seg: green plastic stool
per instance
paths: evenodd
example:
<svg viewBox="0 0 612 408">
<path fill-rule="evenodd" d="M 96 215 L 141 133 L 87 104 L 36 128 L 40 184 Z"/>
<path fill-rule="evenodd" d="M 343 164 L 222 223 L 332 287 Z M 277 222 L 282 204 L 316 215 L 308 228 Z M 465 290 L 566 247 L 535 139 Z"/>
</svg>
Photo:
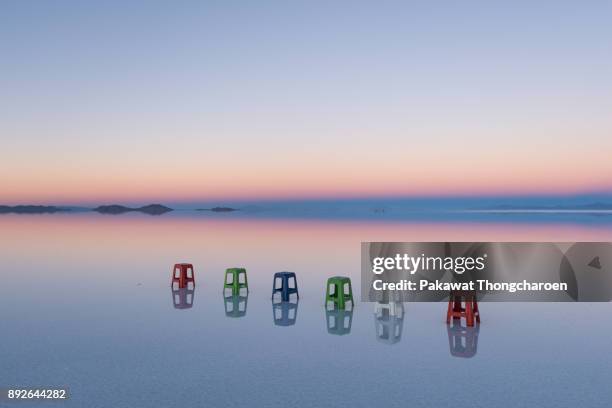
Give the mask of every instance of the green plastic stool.
<svg viewBox="0 0 612 408">
<path fill-rule="evenodd" d="M 353 310 L 342 310 L 338 308 L 332 309 L 326 309 L 326 316 L 327 330 L 329 334 L 342 336 L 343 335 L 350 334 L 352 325 Z"/>
<path fill-rule="evenodd" d="M 339 309 L 344 310 L 345 308 L 346 302 L 350 300 L 352 307 L 354 307 L 354 303 L 353 296 L 352 287 L 350 278 L 346 277 L 338 276 L 328 278 L 327 285 L 325 302 L 326 308 L 329 302 L 333 302 Z M 348 293 L 345 293 L 345 288 L 348 284 Z M 334 288 L 333 293 L 332 293 L 331 289 Z"/>
<path fill-rule="evenodd" d="M 229 268 L 225 270 L 224 287 L 224 294 L 226 289 L 231 289 L 233 296 L 239 295 L 242 288 L 245 288 L 248 295 L 248 285 L 246 269 L 242 268 Z M 240 283 L 240 277 L 242 274 L 244 277 L 244 281 Z M 228 277 L 232 276 L 232 280 L 228 283 Z"/>
</svg>

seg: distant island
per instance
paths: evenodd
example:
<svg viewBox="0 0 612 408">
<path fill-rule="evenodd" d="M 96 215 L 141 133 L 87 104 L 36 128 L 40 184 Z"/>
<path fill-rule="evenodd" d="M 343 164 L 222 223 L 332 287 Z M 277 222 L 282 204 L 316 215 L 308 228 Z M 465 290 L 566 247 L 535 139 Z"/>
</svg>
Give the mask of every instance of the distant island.
<svg viewBox="0 0 612 408">
<path fill-rule="evenodd" d="M 206 209 L 196 209 L 196 211 L 203 211 L 222 212 L 230 212 L 237 211 L 239 210 L 234 208 L 228 207 L 212 207 L 214 208 Z"/>
<path fill-rule="evenodd" d="M 7 214 L 11 213 L 20 214 L 40 214 L 62 212 L 67 212 L 71 209 L 54 206 L 32 205 L 20 205 L 12 206 L 0 205 L 0 214 Z"/>
<path fill-rule="evenodd" d="M 125 213 L 130 212 L 139 212 L 151 215 L 160 215 L 168 212 L 173 211 L 173 209 L 159 204 L 152 204 L 137 208 L 128 207 L 120 205 L 102 205 L 92 210 L 99 213 L 104 214 L 109 214 L 116 215 Z"/>
</svg>

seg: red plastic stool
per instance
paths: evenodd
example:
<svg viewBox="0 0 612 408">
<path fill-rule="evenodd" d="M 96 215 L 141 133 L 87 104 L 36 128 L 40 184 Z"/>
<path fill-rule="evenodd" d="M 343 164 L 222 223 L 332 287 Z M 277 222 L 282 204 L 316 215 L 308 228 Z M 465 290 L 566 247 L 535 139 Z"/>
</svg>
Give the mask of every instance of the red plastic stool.
<svg viewBox="0 0 612 408">
<path fill-rule="evenodd" d="M 172 288 L 175 282 L 179 283 L 178 284 L 178 288 L 187 288 L 189 282 L 193 282 L 192 283 L 195 288 L 195 281 L 193 265 L 186 263 L 174 264 L 171 283 Z M 192 272 L 189 274 L 188 272 Z"/>
<path fill-rule="evenodd" d="M 176 289 L 172 288 L 172 295 L 174 308 L 179 309 L 187 309 L 192 307 L 194 299 L 195 288 L 191 289 L 182 288 L 180 289 Z"/>
<path fill-rule="evenodd" d="M 450 293 L 447 314 L 447 324 L 450 324 L 451 318 L 458 319 L 465 317 L 467 327 L 474 327 L 474 321 L 476 318 L 476 322 L 480 323 L 480 317 L 476 295 L 476 291 L 454 291 Z M 464 303 L 465 307 L 461 304 Z"/>
<path fill-rule="evenodd" d="M 453 322 L 447 326 L 447 330 L 450 350 L 450 354 L 455 357 L 466 358 L 472 358 L 477 354 L 478 338 L 480 327 L 479 325 L 475 327 L 468 327 L 462 326 L 458 320 L 453 320 Z"/>
</svg>

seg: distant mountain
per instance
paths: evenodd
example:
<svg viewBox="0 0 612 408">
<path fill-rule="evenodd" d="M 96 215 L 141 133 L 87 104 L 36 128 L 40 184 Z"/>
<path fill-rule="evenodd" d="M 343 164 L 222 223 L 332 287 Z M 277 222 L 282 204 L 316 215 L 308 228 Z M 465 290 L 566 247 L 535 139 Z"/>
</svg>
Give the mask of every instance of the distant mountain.
<svg viewBox="0 0 612 408">
<path fill-rule="evenodd" d="M 42 214 L 47 213 L 66 212 L 71 211 L 70 209 L 61 207 L 53 206 L 31 205 L 24 205 L 10 206 L 0 205 L 0 214 L 16 213 L 17 214 Z"/>
<path fill-rule="evenodd" d="M 160 215 L 168 212 L 173 211 L 173 209 L 162 205 L 160 204 L 149 204 L 151 205 L 144 206 L 137 209 L 137 211 L 152 215 Z"/>
<path fill-rule="evenodd" d="M 61 208 L 67 211 L 74 212 L 88 212 L 92 211 L 92 209 L 88 207 L 74 206 L 62 206 Z"/>
<path fill-rule="evenodd" d="M 107 214 L 116 215 L 125 213 L 130 212 L 138 212 L 145 213 L 151 215 L 160 215 L 168 212 L 173 211 L 173 209 L 159 204 L 152 204 L 137 208 L 128 207 L 120 205 L 102 205 L 92 210 L 102 214 Z"/>
<path fill-rule="evenodd" d="M 214 208 L 206 209 L 197 209 L 197 211 L 203 211 L 222 212 L 230 212 L 237 211 L 239 210 L 234 208 L 228 207 L 212 207 Z"/>
</svg>

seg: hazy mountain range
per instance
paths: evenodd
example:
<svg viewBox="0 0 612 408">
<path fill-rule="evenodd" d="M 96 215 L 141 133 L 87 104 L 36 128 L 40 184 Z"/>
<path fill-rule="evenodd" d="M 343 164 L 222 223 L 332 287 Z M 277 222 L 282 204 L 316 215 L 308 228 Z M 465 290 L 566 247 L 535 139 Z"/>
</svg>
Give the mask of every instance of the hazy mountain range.
<svg viewBox="0 0 612 408">
<path fill-rule="evenodd" d="M 10 213 L 17 214 L 40 214 L 64 212 L 75 212 L 94 211 L 103 214 L 117 215 L 132 212 L 138 212 L 153 215 L 162 215 L 175 209 L 159 204 L 151 204 L 140 207 L 131 207 L 115 204 L 111 205 L 102 205 L 92 208 L 61 206 L 27 205 L 18 205 L 14 206 L 0 205 L 0 214 L 6 214 Z M 237 211 L 237 209 L 229 207 L 214 207 L 212 208 L 195 209 L 197 211 L 230 212 Z"/>
<path fill-rule="evenodd" d="M 345 210 L 350 212 L 357 211 L 371 212 L 381 214 L 392 212 L 432 212 L 457 211 L 480 212 L 560 212 L 612 212 L 612 203 L 598 202 L 583 204 L 560 204 L 552 205 L 530 204 L 500 204 L 477 206 L 473 203 L 455 203 L 446 207 L 440 205 L 440 203 L 414 202 L 390 202 L 367 201 L 317 201 L 309 202 L 263 203 L 259 206 L 245 205 L 242 209 L 247 212 L 271 211 L 312 212 L 335 212 Z M 14 213 L 19 214 L 39 214 L 93 211 L 103 214 L 117 215 L 132 212 L 137 212 L 152 215 L 162 215 L 175 209 L 161 204 L 151 204 L 139 207 L 132 207 L 115 204 L 110 205 L 102 205 L 92 208 L 65 206 L 33 205 L 18 205 L 14 206 L 0 205 L 0 214 Z M 223 206 L 216 206 L 209 208 L 186 208 L 182 206 L 181 210 L 188 210 L 218 212 L 231 212 L 238 211 L 238 208 Z"/>
</svg>

